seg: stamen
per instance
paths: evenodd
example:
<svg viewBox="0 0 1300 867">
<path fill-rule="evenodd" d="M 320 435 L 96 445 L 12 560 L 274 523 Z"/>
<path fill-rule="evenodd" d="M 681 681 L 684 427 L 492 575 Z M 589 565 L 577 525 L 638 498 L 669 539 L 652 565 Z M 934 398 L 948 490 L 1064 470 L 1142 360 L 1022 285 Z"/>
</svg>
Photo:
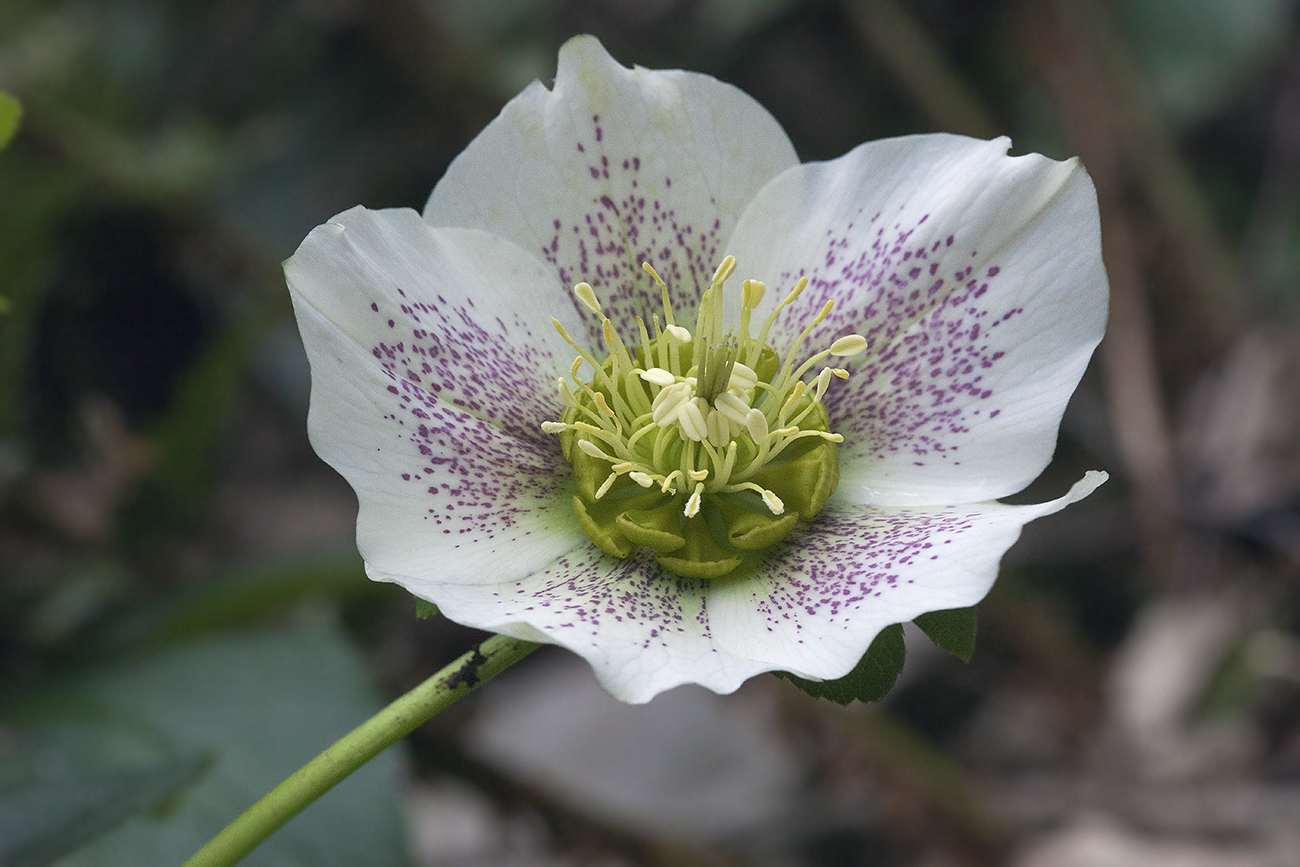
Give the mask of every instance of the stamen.
<svg viewBox="0 0 1300 867">
<path fill-rule="evenodd" d="M 680 408 L 677 418 L 677 422 L 682 432 L 687 438 L 696 442 L 702 441 L 707 433 L 706 421 L 704 413 L 708 408 L 707 404 L 702 398 L 696 397 L 679 404 Z"/>
<path fill-rule="evenodd" d="M 557 378 L 557 388 L 562 401 L 568 407 L 573 408 L 578 406 L 578 401 L 566 381 L 562 378 Z"/>
<path fill-rule="evenodd" d="M 656 509 L 663 502 L 676 502 L 688 519 L 706 513 L 709 534 L 739 533 L 736 516 L 748 510 L 746 538 L 754 539 L 754 498 L 727 505 L 712 498 L 753 491 L 773 516 L 793 513 L 804 518 L 820 509 L 827 490 L 786 493 L 797 498 L 789 507 L 767 484 L 785 474 L 786 450 L 802 439 L 798 461 L 810 456 L 831 466 L 837 457 L 829 444 L 843 442 L 843 437 L 831 432 L 823 399 L 834 378 L 847 378 L 849 371 L 824 364 L 823 358 L 857 356 L 868 350 L 865 336 L 845 334 L 808 358 L 799 357 L 806 343 L 835 307 L 829 300 L 807 321 L 787 352 L 779 354 L 765 342 L 777 316 L 799 298 L 810 282 L 801 277 L 764 322 L 757 339 L 750 333 L 750 314 L 764 302 L 767 286 L 760 280 L 742 280 L 739 328 L 729 329 L 722 306 L 725 282 L 736 272 L 735 257 L 723 258 L 696 306 L 693 328 L 676 322 L 668 285 L 648 261 L 641 267 L 659 286 L 664 311 L 636 321 L 636 334 L 629 346 L 602 311 L 596 290 L 586 281 L 573 286 L 574 297 L 583 309 L 600 318 L 605 355 L 581 348 L 557 319 L 552 325 L 576 353 L 567 378 L 557 379 L 557 389 L 565 410 L 561 420 L 541 422 L 542 432 L 572 436 L 583 455 L 608 462 L 608 474 L 593 493 L 585 484 L 583 497 L 604 501 L 604 507 L 586 511 L 587 520 L 607 525 L 628 509 Z M 757 533 L 763 539 L 778 540 L 795 525 L 788 517 Z M 587 383 L 578 377 L 585 364 L 592 367 Z M 725 536 L 714 535 L 721 547 L 730 548 Z"/>
<path fill-rule="evenodd" d="M 734 273 L 736 266 L 736 258 L 732 255 L 727 255 L 716 269 L 711 281 L 714 284 L 719 284 L 724 282 Z"/>
<path fill-rule="evenodd" d="M 857 334 L 851 334 L 840 338 L 833 342 L 829 350 L 829 354 L 841 357 L 848 357 L 860 354 L 867 349 L 867 338 Z"/>
<path fill-rule="evenodd" d="M 661 289 L 662 301 L 667 325 L 671 327 L 674 323 L 673 312 L 666 283 L 660 276 L 650 263 L 647 261 L 642 264 L 643 269 L 649 274 Z"/>
<path fill-rule="evenodd" d="M 666 332 L 680 343 L 685 344 L 689 344 L 692 339 L 692 335 L 686 328 L 676 325 L 669 324 L 665 329 Z"/>
<path fill-rule="evenodd" d="M 698 483 L 686 504 L 684 512 L 685 517 L 692 518 L 699 514 L 701 506 L 701 494 L 704 488 L 703 483 Z"/>
<path fill-rule="evenodd" d="M 807 277 L 801 277 L 794 288 L 786 297 L 769 315 L 756 339 L 756 347 L 760 352 L 762 347 L 766 342 L 767 334 L 781 311 L 794 302 L 807 286 L 809 281 Z"/>
<path fill-rule="evenodd" d="M 669 371 L 656 367 L 640 372 L 640 379 L 662 388 L 674 384 L 675 378 Z"/>
<path fill-rule="evenodd" d="M 750 391 L 757 385 L 758 379 L 757 373 L 750 367 L 737 361 L 733 363 L 728 387 L 728 391 Z"/>
<path fill-rule="evenodd" d="M 609 461 L 612 463 L 615 460 L 599 448 L 599 447 L 589 440 L 578 440 L 578 446 L 583 452 L 592 457 Z"/>
<path fill-rule="evenodd" d="M 761 410 L 754 408 L 747 413 L 745 421 L 745 425 L 753 440 L 757 444 L 762 444 L 768 438 L 768 425 L 766 416 Z"/>
<path fill-rule="evenodd" d="M 574 293 L 578 300 L 589 310 L 593 313 L 599 316 L 603 316 L 603 314 L 593 289 L 587 282 L 580 282 L 574 286 Z"/>
<path fill-rule="evenodd" d="M 605 480 L 595 494 L 595 499 L 600 500 L 607 493 L 619 476 L 620 474 L 616 472 L 612 472 Z"/>
</svg>

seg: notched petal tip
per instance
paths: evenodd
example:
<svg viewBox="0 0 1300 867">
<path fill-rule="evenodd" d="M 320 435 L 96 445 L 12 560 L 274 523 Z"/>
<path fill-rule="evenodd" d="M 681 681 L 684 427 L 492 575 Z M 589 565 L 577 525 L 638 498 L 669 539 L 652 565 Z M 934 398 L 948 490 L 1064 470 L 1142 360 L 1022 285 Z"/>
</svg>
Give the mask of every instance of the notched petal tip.
<svg viewBox="0 0 1300 867">
<path fill-rule="evenodd" d="M 1084 477 L 1074 484 L 1065 496 L 1066 504 L 1076 502 L 1090 495 L 1110 478 L 1106 471 L 1096 470 L 1088 470 Z"/>
</svg>

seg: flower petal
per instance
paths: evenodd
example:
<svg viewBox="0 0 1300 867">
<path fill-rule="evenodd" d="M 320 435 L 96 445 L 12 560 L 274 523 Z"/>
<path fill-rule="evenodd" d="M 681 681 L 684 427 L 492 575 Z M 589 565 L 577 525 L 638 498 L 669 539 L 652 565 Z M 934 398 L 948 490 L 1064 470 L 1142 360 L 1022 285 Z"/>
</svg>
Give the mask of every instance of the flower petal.
<svg viewBox="0 0 1300 867">
<path fill-rule="evenodd" d="M 499 583 L 495 588 L 447 585 L 435 580 L 409 588 L 436 603 L 445 616 L 464 624 L 525 639 L 559 644 L 587 659 L 603 687 L 622 701 L 642 704 L 664 690 L 687 683 L 697 683 L 719 693 L 730 693 L 748 678 L 772 667 L 719 649 L 712 636 L 705 593 L 700 582 L 672 577 L 659 570 L 648 553 L 622 561 L 604 554 L 588 543 L 575 547 L 541 571 L 522 580 Z"/>
<path fill-rule="evenodd" d="M 555 438 L 538 430 L 539 418 L 558 418 L 562 410 L 555 389 L 557 337 L 550 328 L 533 335 L 535 299 L 554 289 L 541 264 L 510 244 L 475 231 L 431 229 L 412 211 L 372 212 L 357 208 L 314 230 L 284 267 L 314 381 L 307 427 L 316 452 L 347 479 L 359 497 L 358 546 L 369 567 L 404 583 L 417 576 L 440 575 L 446 580 L 499 581 L 531 573 L 583 538 L 572 516 L 568 480 L 572 477 Z"/>
<path fill-rule="evenodd" d="M 715 641 L 732 654 L 766 662 L 769 666 L 815 680 L 843 677 L 855 666 L 879 631 L 889 624 L 907 622 L 925 612 L 972 606 L 980 601 L 993 585 L 1002 555 L 1017 540 L 1024 523 L 1057 511 L 1093 492 L 1106 478 L 1106 473 L 1090 472 L 1063 497 L 1040 505 L 1012 506 L 995 503 L 916 508 L 830 506 L 746 581 L 716 582 L 708 598 Z"/>
<path fill-rule="evenodd" d="M 585 280 L 595 286 L 606 313 L 622 335 L 635 335 L 635 314 L 648 318 L 661 307 L 661 293 L 640 267 L 649 260 L 670 285 L 677 308 L 692 309 L 726 251 L 720 248 L 746 204 L 765 183 L 798 160 L 780 125 L 758 103 L 738 89 L 696 72 L 629 69 L 616 62 L 593 36 L 579 36 L 562 46 L 553 90 L 534 81 L 455 159 L 429 199 L 424 216 L 432 225 L 480 228 L 507 238 L 553 265 L 566 288 Z M 600 336 L 598 319 L 584 311 L 594 346 Z"/>
<path fill-rule="evenodd" d="M 985 501 L 1019 491 L 1048 464 L 1065 405 L 1105 327 L 1107 299 L 1095 197 L 1091 182 L 1075 160 L 1061 163 L 1037 155 L 1006 157 L 1007 140 L 984 142 L 946 134 L 873 141 L 832 162 L 797 166 L 766 186 L 743 217 L 730 246 L 744 275 L 788 285 L 804 274 L 811 282 L 796 305 L 813 312 L 832 299 L 836 308 L 813 332 L 807 346 L 818 350 L 851 331 L 867 337 L 869 349 L 850 364 L 852 379 L 832 387 L 825 397 L 834 430 L 845 437 L 838 500 L 895 505 Z M 807 319 L 785 313 L 771 333 L 776 348 L 789 344 Z"/>
<path fill-rule="evenodd" d="M 554 437 L 540 432 L 541 421 L 558 419 L 564 410 L 555 386 L 576 355 L 550 323 L 553 314 L 571 331 L 580 327 L 564 292 L 554 284 L 544 264 L 505 241 L 480 232 L 458 229 L 432 229 L 411 209 L 372 211 L 356 206 L 312 231 L 284 267 L 293 298 L 314 307 L 372 355 L 371 362 L 430 396 L 525 439 L 554 444 Z"/>
</svg>

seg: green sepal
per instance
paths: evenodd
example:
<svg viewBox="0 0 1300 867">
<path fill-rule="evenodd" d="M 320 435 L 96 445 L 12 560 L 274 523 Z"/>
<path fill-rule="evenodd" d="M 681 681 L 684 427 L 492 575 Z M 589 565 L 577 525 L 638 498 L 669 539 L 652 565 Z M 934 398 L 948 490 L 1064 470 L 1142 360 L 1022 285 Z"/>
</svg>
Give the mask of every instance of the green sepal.
<svg viewBox="0 0 1300 867">
<path fill-rule="evenodd" d="M 576 436 L 568 457 L 573 468 L 575 479 L 580 494 L 587 502 L 595 502 L 597 492 L 611 471 L 609 462 L 589 455 L 577 447 Z"/>
<path fill-rule="evenodd" d="M 656 508 L 621 512 L 615 519 L 617 525 L 624 535 L 633 542 L 662 554 L 670 553 L 681 548 L 687 543 L 681 530 L 682 514 L 682 497 L 673 497 Z"/>
<path fill-rule="evenodd" d="M 786 537 L 797 526 L 798 514 L 791 512 L 778 516 L 771 515 L 756 495 L 752 497 L 758 507 L 765 511 L 759 512 L 746 508 L 738 503 L 740 495 L 712 497 L 708 505 L 720 514 L 724 522 L 727 541 L 736 548 L 743 550 L 759 550 L 772 546 Z"/>
<path fill-rule="evenodd" d="M 439 615 L 439 610 L 437 606 L 427 600 L 418 597 L 414 597 L 416 609 L 416 619 L 423 620 Z"/>
<path fill-rule="evenodd" d="M 685 544 L 677 551 L 673 552 L 676 556 L 661 554 L 656 558 L 658 563 L 669 572 L 686 578 L 716 578 L 728 574 L 742 563 L 742 556 L 736 552 L 724 549 L 715 539 L 705 515 L 698 515 L 693 518 L 685 518 L 680 525 L 684 532 Z"/>
<path fill-rule="evenodd" d="M 863 702 L 879 701 L 889 693 L 904 665 L 905 647 L 902 625 L 895 624 L 886 627 L 877 635 L 860 661 L 848 675 L 832 681 L 810 681 L 785 672 L 774 672 L 777 676 L 790 681 L 798 688 L 814 698 L 826 699 L 844 707 L 855 700 Z"/>
<path fill-rule="evenodd" d="M 794 513 L 804 520 L 811 520 L 818 514 L 838 485 L 839 475 L 839 453 L 836 444 L 818 438 L 811 447 L 789 460 L 784 460 L 784 455 L 766 466 L 751 478 L 755 483 L 774 492 L 784 503 L 788 513 Z"/>
<path fill-rule="evenodd" d="M 777 353 L 769 346 L 765 344 L 762 348 L 758 359 L 750 366 L 754 371 L 759 382 L 771 383 L 772 379 L 776 376 L 780 368 L 780 359 Z"/>
<path fill-rule="evenodd" d="M 620 558 L 628 557 L 634 546 L 618 527 L 613 515 L 605 510 L 597 508 L 589 511 L 585 501 L 577 494 L 571 498 L 575 515 L 581 528 L 597 547 L 604 552 Z"/>
<path fill-rule="evenodd" d="M 978 611 L 976 607 L 970 607 L 929 612 L 916 617 L 913 621 L 936 645 L 964 662 L 969 662 L 975 649 L 978 620 Z"/>
</svg>

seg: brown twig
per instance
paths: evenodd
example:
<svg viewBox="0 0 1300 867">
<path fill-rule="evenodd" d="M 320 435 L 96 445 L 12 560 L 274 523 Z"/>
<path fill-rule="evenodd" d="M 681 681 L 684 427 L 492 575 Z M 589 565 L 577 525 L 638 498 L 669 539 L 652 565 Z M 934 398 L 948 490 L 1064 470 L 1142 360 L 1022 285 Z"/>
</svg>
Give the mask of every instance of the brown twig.
<svg viewBox="0 0 1300 867">
<path fill-rule="evenodd" d="M 1050 4 L 1024 3 L 1022 39 L 1027 55 L 1035 62 L 1059 104 L 1067 133 L 1096 185 L 1101 217 L 1103 253 L 1111 285 L 1111 310 L 1107 334 L 1099 353 L 1117 442 L 1133 486 L 1146 559 L 1162 583 L 1171 583 L 1182 571 L 1173 563 L 1178 531 L 1174 513 L 1177 496 L 1177 480 L 1171 436 L 1165 416 L 1152 329 L 1134 236 L 1134 224 L 1125 200 L 1122 170 L 1122 131 L 1095 60 L 1070 27 L 1061 10 L 1070 0 Z"/>
</svg>

